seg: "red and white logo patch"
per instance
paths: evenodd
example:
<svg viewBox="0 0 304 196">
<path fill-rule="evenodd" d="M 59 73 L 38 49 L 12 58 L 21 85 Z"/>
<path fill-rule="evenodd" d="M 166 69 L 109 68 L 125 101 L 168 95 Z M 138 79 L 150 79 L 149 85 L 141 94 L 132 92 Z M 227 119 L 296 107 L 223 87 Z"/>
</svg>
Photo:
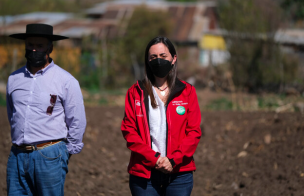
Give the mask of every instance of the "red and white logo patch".
<svg viewBox="0 0 304 196">
<path fill-rule="evenodd" d="M 141 106 L 140 101 L 136 100 L 135 103 L 136 101 L 136 106 Z"/>
<path fill-rule="evenodd" d="M 143 117 L 142 109 L 141 106 L 141 102 L 139 100 L 135 100 L 135 108 L 136 116 Z"/>
</svg>

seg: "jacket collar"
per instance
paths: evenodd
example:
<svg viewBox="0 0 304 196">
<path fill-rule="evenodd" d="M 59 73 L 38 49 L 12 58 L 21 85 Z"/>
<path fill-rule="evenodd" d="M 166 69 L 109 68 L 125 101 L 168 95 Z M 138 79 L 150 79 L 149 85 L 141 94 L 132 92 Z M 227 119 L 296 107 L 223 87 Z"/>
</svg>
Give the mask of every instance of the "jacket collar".
<svg viewBox="0 0 304 196">
<path fill-rule="evenodd" d="M 180 80 L 176 78 L 175 82 L 175 86 L 170 94 L 166 104 L 167 107 L 169 103 L 171 101 L 175 95 L 176 94 L 181 91 L 186 87 L 186 84 L 185 84 Z"/>
<path fill-rule="evenodd" d="M 173 90 L 172 91 L 171 95 L 174 95 L 182 90 L 186 87 L 186 84 L 182 82 L 182 81 L 177 78 L 176 78 L 175 82 L 175 86 Z"/>
<path fill-rule="evenodd" d="M 183 90 L 186 86 L 186 84 L 182 82 L 182 81 L 177 78 L 176 78 L 175 82 L 175 86 L 172 91 L 171 94 L 170 94 L 166 105 L 167 105 L 175 94 Z M 145 86 L 144 88 L 143 82 L 142 80 L 138 80 L 137 83 L 140 89 L 144 91 L 145 91 Z"/>
<path fill-rule="evenodd" d="M 149 106 L 148 93 L 146 93 L 146 90 L 143 84 L 143 81 L 139 80 L 137 82 L 137 87 L 138 85 L 139 89 L 143 91 L 145 109 L 146 111 L 146 116 L 148 124 L 149 126 Z M 169 103 L 172 99 L 174 96 L 174 95 L 183 90 L 186 86 L 183 82 L 176 78 L 175 82 L 175 86 L 173 90 L 169 96 L 168 101 L 167 99 L 166 107 L 167 107 Z"/>
<path fill-rule="evenodd" d="M 146 89 L 145 88 L 143 84 L 143 81 L 142 80 L 138 80 L 137 83 L 140 89 L 142 90 Z"/>
</svg>

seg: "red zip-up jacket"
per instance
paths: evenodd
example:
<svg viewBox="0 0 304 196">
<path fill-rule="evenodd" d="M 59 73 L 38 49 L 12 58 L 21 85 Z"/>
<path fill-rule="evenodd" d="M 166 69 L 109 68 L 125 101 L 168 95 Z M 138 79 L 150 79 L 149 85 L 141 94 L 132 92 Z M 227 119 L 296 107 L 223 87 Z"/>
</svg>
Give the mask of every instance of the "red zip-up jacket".
<svg viewBox="0 0 304 196">
<path fill-rule="evenodd" d="M 201 115 L 196 93 L 195 88 L 191 85 L 183 81 L 176 79 L 175 87 L 169 97 L 167 103 L 166 117 L 167 119 L 167 156 L 173 166 L 173 173 L 196 170 L 196 168 L 193 157 L 201 136 L 201 131 L 200 127 L 201 121 Z M 143 82 L 139 81 L 127 91 L 125 102 L 125 112 L 121 127 L 122 132 L 124 137 L 127 142 L 127 146 L 131 151 L 130 161 L 128 167 L 128 172 L 133 175 L 149 179 L 151 175 L 151 169 L 155 167 L 155 166 L 160 154 L 151 149 L 151 140 L 149 128 L 148 109 L 148 94 L 144 92 Z M 181 112 L 177 109 L 185 109 L 185 113 Z"/>
</svg>

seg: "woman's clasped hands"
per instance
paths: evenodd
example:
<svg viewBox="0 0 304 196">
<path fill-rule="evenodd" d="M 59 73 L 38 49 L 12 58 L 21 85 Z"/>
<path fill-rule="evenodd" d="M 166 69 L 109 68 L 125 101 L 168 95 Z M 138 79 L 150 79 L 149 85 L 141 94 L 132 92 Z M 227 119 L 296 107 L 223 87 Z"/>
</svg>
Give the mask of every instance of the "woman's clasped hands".
<svg viewBox="0 0 304 196">
<path fill-rule="evenodd" d="M 173 169 L 172 165 L 167 157 L 159 157 L 156 163 L 155 169 L 156 169 L 166 174 L 171 173 Z"/>
</svg>

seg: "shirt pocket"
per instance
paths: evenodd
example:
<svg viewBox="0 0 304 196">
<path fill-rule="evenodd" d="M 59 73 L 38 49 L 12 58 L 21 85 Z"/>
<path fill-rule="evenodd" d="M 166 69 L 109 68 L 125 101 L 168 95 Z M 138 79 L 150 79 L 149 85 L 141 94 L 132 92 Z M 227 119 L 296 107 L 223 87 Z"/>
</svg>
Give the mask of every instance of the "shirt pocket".
<svg viewBox="0 0 304 196">
<path fill-rule="evenodd" d="M 38 106 L 41 111 L 46 114 L 51 111 L 52 113 L 50 114 L 52 114 L 60 109 L 61 103 L 57 94 L 53 93 L 41 92 L 39 96 L 39 104 Z M 53 95 L 53 100 L 51 100 L 51 98 Z M 54 98 L 55 97 L 57 98 Z M 57 100 L 54 100 L 55 99 Z"/>
</svg>

